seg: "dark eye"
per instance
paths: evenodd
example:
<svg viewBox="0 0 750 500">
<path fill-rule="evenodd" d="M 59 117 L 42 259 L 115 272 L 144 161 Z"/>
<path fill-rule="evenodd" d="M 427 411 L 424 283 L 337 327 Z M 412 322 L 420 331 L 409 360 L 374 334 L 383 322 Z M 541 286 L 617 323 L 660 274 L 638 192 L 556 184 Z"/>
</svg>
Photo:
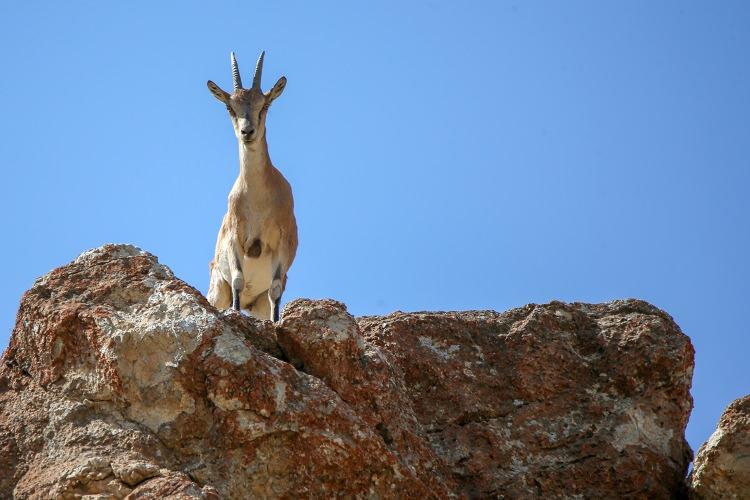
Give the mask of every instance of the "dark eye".
<svg viewBox="0 0 750 500">
<path fill-rule="evenodd" d="M 233 110 L 230 106 L 227 106 L 227 110 L 232 117 L 234 117 L 236 116 L 234 111 Z"/>
</svg>

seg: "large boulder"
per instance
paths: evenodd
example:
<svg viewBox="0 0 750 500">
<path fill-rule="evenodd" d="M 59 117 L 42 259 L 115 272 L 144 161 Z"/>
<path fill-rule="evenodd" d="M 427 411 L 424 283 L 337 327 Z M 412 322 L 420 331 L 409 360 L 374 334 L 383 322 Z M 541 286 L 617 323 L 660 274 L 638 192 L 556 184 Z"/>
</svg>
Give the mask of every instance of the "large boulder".
<svg viewBox="0 0 750 500">
<path fill-rule="evenodd" d="M 683 435 L 693 403 L 689 392 L 695 354 L 689 341 L 667 314 L 644 302 L 630 300 L 597 305 L 554 303 L 528 306 L 501 314 L 490 311 L 483 312 L 394 314 L 386 317 L 361 318 L 359 322 L 366 340 L 392 354 L 403 373 L 407 395 L 432 447 L 448 466 L 462 493 L 476 497 L 503 496 L 510 498 L 577 496 L 599 498 L 628 496 L 662 498 L 684 494 L 684 478 L 692 453 Z"/>
<path fill-rule="evenodd" d="M 153 256 L 132 246 L 107 244 L 40 278 L 23 297 L 10 344 L 0 366 L 0 498 L 76 498 L 91 494 L 104 498 L 240 498 L 357 496 L 373 498 L 424 497 L 632 496 L 658 498 L 679 495 L 691 453 L 683 434 L 692 403 L 689 391 L 693 365 L 693 346 L 667 314 L 641 301 L 620 301 L 599 305 L 553 303 L 529 306 L 506 312 L 416 313 L 354 319 L 338 301 L 297 300 L 287 305 L 280 325 L 213 309 L 199 292 L 178 279 Z"/>
<path fill-rule="evenodd" d="M 750 498 L 750 394 L 731 403 L 722 415 L 717 428 L 707 442 L 702 445 L 696 456 L 690 478 L 691 497 L 703 499 L 739 499 Z"/>
</svg>

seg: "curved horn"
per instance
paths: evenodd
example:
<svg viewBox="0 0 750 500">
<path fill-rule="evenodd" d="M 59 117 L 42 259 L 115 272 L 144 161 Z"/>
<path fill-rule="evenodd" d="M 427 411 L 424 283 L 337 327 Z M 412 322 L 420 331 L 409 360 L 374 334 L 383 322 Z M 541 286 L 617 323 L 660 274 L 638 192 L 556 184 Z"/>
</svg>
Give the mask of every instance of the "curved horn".
<svg viewBox="0 0 750 500">
<path fill-rule="evenodd" d="M 232 73 L 234 90 L 242 89 L 242 84 L 239 70 L 234 52 L 231 52 L 231 57 Z"/>
<path fill-rule="evenodd" d="M 264 59 L 265 51 L 262 51 L 258 59 L 256 66 L 255 73 L 253 79 L 253 88 L 261 89 L 261 79 Z"/>
</svg>

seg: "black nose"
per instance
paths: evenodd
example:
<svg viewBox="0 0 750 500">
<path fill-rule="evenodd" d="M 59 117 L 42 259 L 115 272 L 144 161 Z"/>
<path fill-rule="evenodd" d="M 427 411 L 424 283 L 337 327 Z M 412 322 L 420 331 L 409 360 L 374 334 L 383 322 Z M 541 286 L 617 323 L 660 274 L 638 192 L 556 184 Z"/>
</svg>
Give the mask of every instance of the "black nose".
<svg viewBox="0 0 750 500">
<path fill-rule="evenodd" d="M 252 136 L 255 130 L 253 129 L 243 129 L 241 132 L 243 136 Z"/>
</svg>

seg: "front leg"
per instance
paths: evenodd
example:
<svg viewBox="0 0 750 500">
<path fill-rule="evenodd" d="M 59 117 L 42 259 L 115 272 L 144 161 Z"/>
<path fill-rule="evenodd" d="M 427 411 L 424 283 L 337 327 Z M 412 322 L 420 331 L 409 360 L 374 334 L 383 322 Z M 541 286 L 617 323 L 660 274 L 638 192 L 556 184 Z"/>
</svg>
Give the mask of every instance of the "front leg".
<svg viewBox="0 0 750 500">
<path fill-rule="evenodd" d="M 279 265 L 276 268 L 271 286 L 268 291 L 268 297 L 272 307 L 272 321 L 277 322 L 280 320 L 280 301 L 283 291 L 281 276 L 281 271 Z"/>
<path fill-rule="evenodd" d="M 265 292 L 259 295 L 250 307 L 250 315 L 256 318 L 263 320 L 267 320 L 272 317 L 272 309 L 268 299 L 267 293 Z"/>
<path fill-rule="evenodd" d="M 231 301 L 232 297 L 231 285 L 222 277 L 221 272 L 213 260 L 210 264 L 210 282 L 207 297 L 209 303 L 218 309 L 223 310 L 228 308 L 232 305 Z"/>
<path fill-rule="evenodd" d="M 240 287 L 236 287 L 235 285 L 235 281 L 233 279 L 232 294 L 232 306 L 234 310 L 239 311 L 241 310 L 240 303 L 241 285 Z"/>
<path fill-rule="evenodd" d="M 273 321 L 276 323 L 280 321 L 280 298 L 274 302 L 273 309 Z"/>
<path fill-rule="evenodd" d="M 237 249 L 233 248 L 230 257 L 229 255 L 232 296 L 232 307 L 239 312 L 241 309 L 240 298 L 244 285 L 244 276 L 242 270 L 241 261 L 238 255 Z"/>
</svg>

